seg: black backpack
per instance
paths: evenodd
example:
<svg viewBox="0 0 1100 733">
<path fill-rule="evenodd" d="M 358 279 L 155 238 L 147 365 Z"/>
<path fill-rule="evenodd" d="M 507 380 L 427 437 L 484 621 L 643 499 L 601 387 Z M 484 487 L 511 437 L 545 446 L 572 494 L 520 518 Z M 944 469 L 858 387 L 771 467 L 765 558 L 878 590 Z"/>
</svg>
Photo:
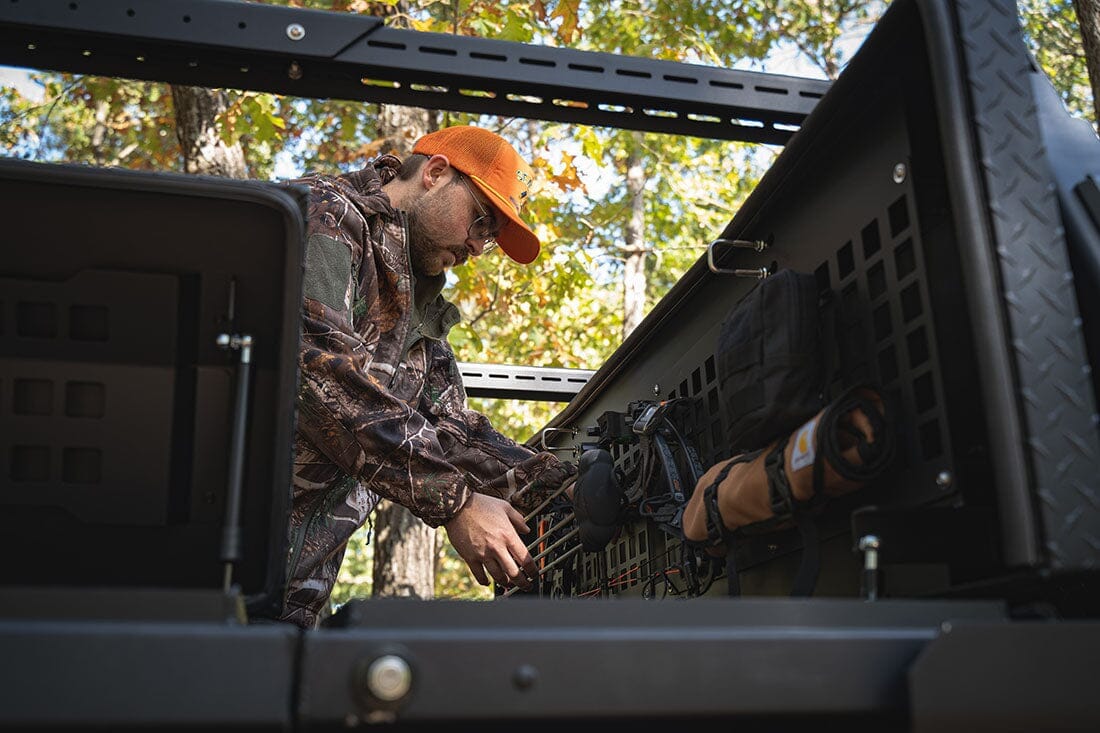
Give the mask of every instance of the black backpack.
<svg viewBox="0 0 1100 733">
<path fill-rule="evenodd" d="M 820 292 L 814 275 L 783 269 L 761 280 L 728 314 L 721 327 L 716 353 L 720 391 L 729 425 L 728 435 L 733 457 L 744 453 L 747 460 L 775 440 L 790 433 L 825 408 L 829 374 L 825 360 L 822 329 L 832 322 L 820 314 L 832 295 L 830 291 Z M 791 506 L 805 547 L 791 595 L 811 595 L 818 571 L 819 556 L 817 527 L 806 507 Z M 735 545 L 729 543 L 726 568 L 730 595 L 740 595 L 735 558 Z"/>
<path fill-rule="evenodd" d="M 825 319 L 820 316 L 818 287 L 814 275 L 782 269 L 760 281 L 729 313 L 722 325 L 716 350 L 719 384 L 725 414 L 730 421 L 728 434 L 733 454 L 757 449 L 797 427 L 825 407 L 826 373 L 820 331 Z"/>
</svg>

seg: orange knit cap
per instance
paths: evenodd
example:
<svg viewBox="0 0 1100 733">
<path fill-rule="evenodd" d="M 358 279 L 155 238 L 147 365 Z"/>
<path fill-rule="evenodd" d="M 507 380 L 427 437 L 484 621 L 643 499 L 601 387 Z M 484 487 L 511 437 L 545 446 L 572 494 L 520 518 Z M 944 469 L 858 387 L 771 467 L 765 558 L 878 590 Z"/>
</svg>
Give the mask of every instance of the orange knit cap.
<svg viewBox="0 0 1100 733">
<path fill-rule="evenodd" d="M 454 168 L 468 177 L 506 217 L 504 224 L 496 238 L 504 252 L 515 261 L 525 264 L 534 260 L 539 253 L 540 243 L 533 231 L 520 217 L 520 211 L 527 198 L 534 177 L 532 169 L 506 140 L 491 131 L 471 126 L 454 126 L 428 134 L 418 140 L 412 152 L 417 154 L 446 156 Z"/>
</svg>

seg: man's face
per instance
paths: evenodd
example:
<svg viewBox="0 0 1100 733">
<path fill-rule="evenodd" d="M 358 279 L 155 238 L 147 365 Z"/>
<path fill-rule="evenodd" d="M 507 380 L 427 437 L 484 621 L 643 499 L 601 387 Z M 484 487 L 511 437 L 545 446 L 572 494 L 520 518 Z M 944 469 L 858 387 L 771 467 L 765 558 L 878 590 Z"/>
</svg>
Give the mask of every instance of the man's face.
<svg viewBox="0 0 1100 733">
<path fill-rule="evenodd" d="M 464 263 L 468 258 L 480 255 L 484 249 L 484 239 L 470 237 L 470 226 L 485 214 L 493 218 L 493 224 L 500 221 L 501 215 L 493 209 L 476 188 L 465 185 L 452 168 L 450 179 L 424 192 L 408 210 L 411 264 L 415 273 L 427 275 L 439 275 L 447 269 Z"/>
</svg>

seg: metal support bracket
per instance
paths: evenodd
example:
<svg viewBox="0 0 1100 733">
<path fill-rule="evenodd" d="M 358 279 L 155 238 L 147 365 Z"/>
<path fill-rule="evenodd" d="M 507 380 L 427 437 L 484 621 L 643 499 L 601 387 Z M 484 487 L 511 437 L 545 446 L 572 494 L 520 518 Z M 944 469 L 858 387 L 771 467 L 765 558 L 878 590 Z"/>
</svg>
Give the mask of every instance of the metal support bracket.
<svg viewBox="0 0 1100 733">
<path fill-rule="evenodd" d="M 559 433 L 566 433 L 574 437 L 579 433 L 578 428 L 570 428 L 566 429 L 560 428 L 549 427 L 542 430 L 540 434 L 539 443 L 542 450 L 550 452 L 557 451 L 571 451 L 576 453 L 576 449 L 572 446 L 558 447 L 550 446 L 546 443 L 548 434 Z"/>
<path fill-rule="evenodd" d="M 715 251 L 716 246 L 728 246 L 745 249 L 750 249 L 758 253 L 766 250 L 770 243 L 763 240 L 729 240 L 720 238 L 713 241 L 707 246 L 707 263 L 710 270 L 718 274 L 732 274 L 739 277 L 746 277 L 762 279 L 768 277 L 771 273 L 767 267 L 745 269 L 741 268 L 726 269 L 718 266 Z"/>
</svg>

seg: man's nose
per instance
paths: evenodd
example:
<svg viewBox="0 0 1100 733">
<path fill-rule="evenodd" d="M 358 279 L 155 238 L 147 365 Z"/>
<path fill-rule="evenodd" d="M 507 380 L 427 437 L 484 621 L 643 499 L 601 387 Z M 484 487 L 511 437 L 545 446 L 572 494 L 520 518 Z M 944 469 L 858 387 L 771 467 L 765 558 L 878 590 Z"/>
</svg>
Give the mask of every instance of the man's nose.
<svg viewBox="0 0 1100 733">
<path fill-rule="evenodd" d="M 484 240 L 468 237 L 466 240 L 466 245 L 472 257 L 480 256 L 483 253 L 485 245 Z"/>
</svg>

